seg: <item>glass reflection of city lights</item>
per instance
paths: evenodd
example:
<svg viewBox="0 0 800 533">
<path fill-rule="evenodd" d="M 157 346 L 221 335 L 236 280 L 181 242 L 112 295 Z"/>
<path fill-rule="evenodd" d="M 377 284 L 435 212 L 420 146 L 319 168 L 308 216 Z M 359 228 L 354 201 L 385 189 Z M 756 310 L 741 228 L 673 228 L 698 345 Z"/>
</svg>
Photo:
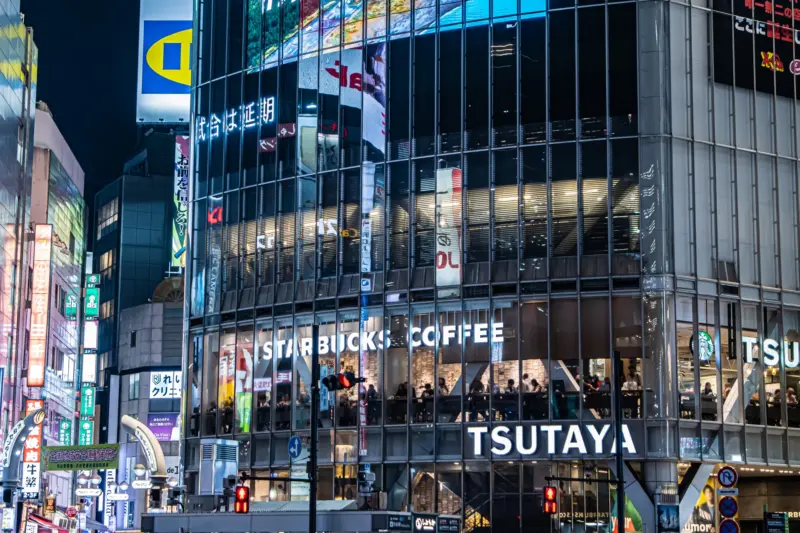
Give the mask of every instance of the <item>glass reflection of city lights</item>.
<svg viewBox="0 0 800 533">
<path fill-rule="evenodd" d="M 123 482 L 119 484 L 119 490 L 125 492 L 123 491 L 127 491 L 129 487 L 129 484 L 125 481 L 123 481 Z"/>
<path fill-rule="evenodd" d="M 96 475 L 92 476 L 90 480 L 93 485 L 98 485 L 100 484 L 102 480 L 99 474 L 94 474 Z"/>
<path fill-rule="evenodd" d="M 171 487 L 175 487 L 178 485 L 178 481 L 176 477 L 169 477 L 167 480 L 167 484 Z"/>
<path fill-rule="evenodd" d="M 87 485 L 89 481 L 89 478 L 84 474 L 80 474 L 77 478 L 77 483 L 80 485 Z"/>
<path fill-rule="evenodd" d="M 141 477 L 145 475 L 146 471 L 144 465 L 140 464 L 136 464 L 134 468 L 134 473 L 135 473 L 137 477 Z"/>
</svg>

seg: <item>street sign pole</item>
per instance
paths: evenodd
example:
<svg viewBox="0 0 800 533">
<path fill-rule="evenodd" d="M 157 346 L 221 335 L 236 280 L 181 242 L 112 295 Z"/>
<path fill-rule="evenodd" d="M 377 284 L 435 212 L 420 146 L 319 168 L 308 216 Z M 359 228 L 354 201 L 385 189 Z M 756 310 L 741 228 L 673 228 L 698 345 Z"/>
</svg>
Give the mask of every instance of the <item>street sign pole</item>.
<svg viewBox="0 0 800 533">
<path fill-rule="evenodd" d="M 310 481 L 309 508 L 309 533 L 316 533 L 317 482 L 317 458 L 318 436 L 318 414 L 320 397 L 319 382 L 320 378 L 318 345 L 319 337 L 319 325 L 315 323 L 312 327 L 311 393 L 311 441 L 309 447 L 309 454 L 308 473 Z"/>
</svg>

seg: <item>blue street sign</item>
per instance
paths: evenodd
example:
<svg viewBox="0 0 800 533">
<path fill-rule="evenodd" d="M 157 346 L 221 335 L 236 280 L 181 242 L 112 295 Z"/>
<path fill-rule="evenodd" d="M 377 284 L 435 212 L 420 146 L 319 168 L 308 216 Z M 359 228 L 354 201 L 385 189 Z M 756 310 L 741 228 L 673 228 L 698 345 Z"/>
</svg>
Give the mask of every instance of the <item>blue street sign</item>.
<svg viewBox="0 0 800 533">
<path fill-rule="evenodd" d="M 739 524 L 734 520 L 726 519 L 728 520 L 723 520 L 720 524 L 720 533 L 740 533 Z"/>
<path fill-rule="evenodd" d="M 738 510 L 738 504 L 735 498 L 729 497 L 724 497 L 719 500 L 718 506 L 721 516 L 727 518 L 732 518 L 737 514 Z"/>
<path fill-rule="evenodd" d="M 718 480 L 721 485 L 726 488 L 732 487 L 737 483 L 738 479 L 738 475 L 734 469 L 730 466 L 726 466 L 721 468 L 718 474 Z"/>
<path fill-rule="evenodd" d="M 298 459 L 302 452 L 302 443 L 300 437 L 296 436 L 292 436 L 288 442 L 288 451 L 291 459 Z"/>
</svg>

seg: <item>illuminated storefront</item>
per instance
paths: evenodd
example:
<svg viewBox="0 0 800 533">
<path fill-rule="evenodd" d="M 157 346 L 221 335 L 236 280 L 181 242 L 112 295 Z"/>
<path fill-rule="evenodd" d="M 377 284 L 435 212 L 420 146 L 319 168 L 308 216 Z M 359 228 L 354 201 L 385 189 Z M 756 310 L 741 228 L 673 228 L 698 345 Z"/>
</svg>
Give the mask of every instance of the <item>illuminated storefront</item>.
<svg viewBox="0 0 800 533">
<path fill-rule="evenodd" d="M 562 529 L 613 531 L 613 392 L 622 388 L 623 443 L 632 482 L 625 531 L 655 530 L 654 494 L 679 494 L 679 460 L 703 466 L 696 483 L 719 463 L 800 465 L 800 413 L 794 393 L 800 386 L 800 278 L 798 264 L 798 189 L 788 147 L 736 140 L 755 126 L 740 123 L 736 139 L 725 138 L 733 120 L 712 106 L 701 116 L 683 96 L 729 95 L 747 88 L 701 68 L 702 95 L 683 83 L 688 68 L 708 59 L 712 14 L 679 4 L 521 0 L 282 2 L 203 0 L 196 7 L 199 58 L 194 70 L 189 246 L 187 268 L 185 465 L 189 492 L 197 481 L 200 438 L 222 436 L 240 441 L 240 467 L 274 477 L 251 485 L 255 501 L 305 499 L 308 487 L 280 479 L 302 475 L 287 453 L 291 435 L 308 436 L 312 407 L 320 409 L 321 498 L 353 498 L 358 469 L 369 463 L 390 510 L 460 514 L 467 531 L 533 530 L 540 526 L 540 490 L 547 476 L 583 477 L 585 468 L 595 481 L 563 482 Z M 366 381 L 350 391 L 322 391 L 320 405 L 310 406 L 312 325 L 319 324 L 320 375 L 350 371 Z M 620 352 L 624 377 L 612 373 L 612 353 Z M 709 137 L 707 120 L 716 112 L 718 140 Z M 785 75 L 795 67 L 781 52 Z M 682 511 L 678 530 L 690 520 Z"/>
</svg>

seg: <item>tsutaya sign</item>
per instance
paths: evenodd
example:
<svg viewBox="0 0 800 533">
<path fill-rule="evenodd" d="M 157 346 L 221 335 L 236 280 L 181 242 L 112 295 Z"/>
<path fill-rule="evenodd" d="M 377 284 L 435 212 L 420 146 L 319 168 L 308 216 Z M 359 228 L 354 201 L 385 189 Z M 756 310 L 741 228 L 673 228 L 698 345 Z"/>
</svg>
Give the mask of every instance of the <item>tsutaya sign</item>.
<svg viewBox="0 0 800 533">
<path fill-rule="evenodd" d="M 475 457 L 483 456 L 487 451 L 483 445 L 484 435 L 489 433 L 491 446 L 488 451 L 495 455 L 504 456 L 514 452 L 521 455 L 543 454 L 556 455 L 592 454 L 597 455 L 616 453 L 616 446 L 610 424 L 585 425 L 573 424 L 559 425 L 519 426 L 513 429 L 506 426 L 494 426 L 490 432 L 488 426 L 468 427 L 467 431 L 473 442 L 473 452 Z M 637 453 L 628 425 L 622 424 L 622 447 L 624 452 L 633 455 Z"/>
<path fill-rule="evenodd" d="M 784 341 L 783 346 L 783 353 L 779 353 L 779 342 L 771 339 L 765 339 L 763 342 L 763 357 L 761 360 L 766 366 L 779 366 L 782 358 L 785 368 L 797 368 L 800 364 L 800 342 L 795 341 L 791 343 L 791 351 L 789 341 Z M 758 339 L 754 337 L 743 336 L 742 340 L 745 347 L 745 363 L 752 363 L 759 359 L 758 355 L 754 353 L 754 347 L 758 347 Z"/>
<path fill-rule="evenodd" d="M 411 327 L 409 341 L 412 347 L 426 346 L 435 347 L 437 339 L 444 347 L 452 343 L 462 344 L 471 338 L 475 344 L 503 342 L 503 322 L 496 322 L 492 324 L 482 323 L 460 326 L 443 325 L 438 333 L 433 325 L 425 328 Z M 365 331 L 319 337 L 318 346 L 319 355 L 324 355 L 337 350 L 363 351 L 389 348 L 391 344 L 390 331 Z M 301 356 L 311 356 L 314 340 L 310 337 L 297 339 L 297 346 L 289 339 L 276 341 L 275 346 L 277 359 L 291 358 L 298 348 Z M 273 342 L 270 340 L 263 343 L 263 359 L 273 358 Z"/>
</svg>

